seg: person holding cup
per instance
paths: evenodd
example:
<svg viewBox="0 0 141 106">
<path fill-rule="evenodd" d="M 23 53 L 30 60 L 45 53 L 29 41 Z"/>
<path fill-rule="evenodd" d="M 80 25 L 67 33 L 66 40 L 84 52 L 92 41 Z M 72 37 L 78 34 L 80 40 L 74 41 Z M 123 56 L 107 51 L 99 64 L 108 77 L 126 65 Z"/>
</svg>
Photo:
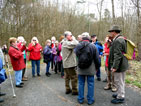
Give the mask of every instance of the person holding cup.
<svg viewBox="0 0 141 106">
<path fill-rule="evenodd" d="M 37 76 L 40 76 L 40 63 L 42 48 L 42 46 L 40 45 L 38 40 L 37 37 L 33 37 L 31 40 L 31 42 L 28 47 L 28 51 L 30 52 L 29 56 L 29 60 L 31 60 L 32 68 L 32 76 L 35 77 L 35 64 L 37 67 Z"/>
</svg>

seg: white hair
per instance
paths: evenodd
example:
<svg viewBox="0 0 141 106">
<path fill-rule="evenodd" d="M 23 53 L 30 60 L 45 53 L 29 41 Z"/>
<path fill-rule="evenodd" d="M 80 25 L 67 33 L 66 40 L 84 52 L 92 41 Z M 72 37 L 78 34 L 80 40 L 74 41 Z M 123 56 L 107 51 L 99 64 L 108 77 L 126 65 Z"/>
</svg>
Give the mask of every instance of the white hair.
<svg viewBox="0 0 141 106">
<path fill-rule="evenodd" d="M 47 39 L 49 40 L 46 40 L 46 43 L 51 43 L 51 40 Z"/>
<path fill-rule="evenodd" d="M 53 41 L 54 40 L 55 42 L 56 39 L 54 35 L 51 39 Z"/>
<path fill-rule="evenodd" d="M 64 34 L 66 38 L 67 35 L 71 35 L 73 34 L 69 31 L 65 31 Z"/>
<path fill-rule="evenodd" d="M 81 37 L 84 38 L 85 37 L 90 38 L 90 36 L 88 32 L 85 32 L 81 34 Z"/>
<path fill-rule="evenodd" d="M 38 39 L 36 38 L 38 37 L 33 37 L 31 40 L 32 43 L 34 39 L 35 40 L 36 40 L 37 43 L 39 43 Z"/>
<path fill-rule="evenodd" d="M 20 42 L 24 42 L 25 40 L 23 36 L 20 36 L 16 39 L 19 40 Z"/>
</svg>

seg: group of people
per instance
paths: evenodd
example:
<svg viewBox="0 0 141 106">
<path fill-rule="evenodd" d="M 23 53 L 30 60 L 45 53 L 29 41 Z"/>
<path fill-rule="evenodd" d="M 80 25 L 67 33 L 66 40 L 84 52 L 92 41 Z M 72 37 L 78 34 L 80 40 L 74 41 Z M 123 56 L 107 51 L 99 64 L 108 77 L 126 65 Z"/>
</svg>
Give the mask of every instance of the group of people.
<svg viewBox="0 0 141 106">
<path fill-rule="evenodd" d="M 88 104 L 90 105 L 94 103 L 95 102 L 94 95 L 94 75 L 96 74 L 98 82 L 99 81 L 101 81 L 101 72 L 100 74 L 101 58 L 102 56 L 106 56 L 105 63 L 105 69 L 107 73 L 107 86 L 103 88 L 106 90 L 112 89 L 113 92 L 117 91 L 117 93 L 112 95 L 114 99 L 110 102 L 116 104 L 120 103 L 124 103 L 125 99 L 125 72 L 128 68 L 128 62 L 127 58 L 123 55 L 127 51 L 127 47 L 125 39 L 120 34 L 121 31 L 119 27 L 115 25 L 111 27 L 111 29 L 107 32 L 111 33 L 106 37 L 104 50 L 103 52 L 103 47 L 101 43 L 97 40 L 97 36 L 95 35 L 90 36 L 88 32 L 82 33 L 82 34 L 78 36 L 78 40 L 75 39 L 75 38 L 70 31 L 66 31 L 64 34 L 65 38 L 62 44 L 62 50 L 63 66 L 65 74 L 65 80 L 66 94 L 68 94 L 72 93 L 72 95 L 77 95 L 78 93 L 78 97 L 77 99 L 80 104 L 84 104 L 84 92 L 85 80 L 87 79 L 88 92 L 87 95 Z M 78 79 L 78 90 L 77 87 L 77 77 Z M 70 79 L 71 81 L 72 89 L 70 86 Z"/>
<path fill-rule="evenodd" d="M 59 69 L 59 71 L 61 74 L 62 79 L 64 76 L 62 61 L 61 50 L 61 43 L 58 42 L 55 37 L 51 37 L 52 41 L 48 39 L 45 43 L 45 47 L 44 48 L 40 45 L 38 40 L 37 37 L 33 37 L 31 40 L 31 44 L 30 42 L 27 48 L 25 39 L 21 36 L 17 38 L 12 37 L 9 39 L 10 45 L 8 53 L 10 57 L 12 66 L 13 66 L 13 69 L 15 72 L 16 87 L 21 88 L 22 88 L 24 83 L 21 81 L 27 81 L 27 77 L 23 74 L 25 74 L 26 63 L 27 59 L 31 61 L 32 71 L 32 76 L 33 78 L 37 76 L 36 75 L 39 77 L 41 76 L 40 73 L 40 66 L 41 54 L 43 54 L 43 60 L 45 64 L 46 62 L 46 71 L 45 75 L 48 77 L 52 74 L 49 71 L 50 67 L 50 63 L 52 63 L 52 70 L 57 74 Z M 27 52 L 29 52 L 29 56 L 28 57 Z M 37 72 L 35 69 L 37 66 Z M 59 38 L 62 39 L 64 38 Z"/>
<path fill-rule="evenodd" d="M 26 43 L 25 39 L 21 36 L 17 38 L 11 37 L 9 40 L 10 45 L 8 53 L 10 57 L 11 63 L 15 72 L 16 87 L 22 88 L 24 84 L 22 81 L 27 81 L 27 77 L 25 76 L 26 64 L 27 59 L 31 60 L 32 70 L 32 77 L 36 77 L 35 68 L 35 64 L 37 67 L 37 76 L 41 77 L 40 76 L 40 64 L 41 54 L 43 54 L 43 60 L 46 65 L 46 71 L 45 75 L 49 78 L 51 74 L 49 69 L 54 70 L 55 73 L 58 73 L 58 70 L 61 74 L 61 77 L 65 79 L 65 94 L 79 95 L 77 99 L 80 104 L 84 103 L 84 92 L 85 80 L 87 79 L 88 92 L 87 95 L 88 104 L 90 105 L 95 102 L 94 95 L 94 76 L 96 73 L 97 81 L 101 81 L 101 69 L 100 71 L 101 63 L 101 57 L 104 56 L 106 57 L 105 62 L 105 68 L 107 75 L 106 79 L 108 84 L 103 88 L 106 90 L 112 89 L 113 92 L 117 91 L 117 93 L 112 95 L 114 99 L 110 102 L 115 104 L 119 103 L 123 103 L 125 99 L 125 72 L 128 67 L 128 61 L 122 53 L 126 53 L 126 44 L 125 40 L 121 37 L 120 33 L 121 31 L 118 26 L 115 25 L 109 30 L 110 34 L 106 36 L 104 47 L 98 40 L 96 35 L 92 35 L 90 36 L 88 32 L 85 32 L 80 35 L 79 34 L 77 40 L 70 31 L 64 31 L 64 35 L 60 36 L 59 43 L 55 37 L 46 40 L 44 49 L 39 43 L 37 37 L 33 37 L 30 44 L 26 48 Z M 27 51 L 30 53 L 28 58 Z M 71 86 L 69 85 L 71 81 Z M 50 67 L 51 64 L 51 69 Z M 77 87 L 78 84 L 78 89 Z"/>
</svg>

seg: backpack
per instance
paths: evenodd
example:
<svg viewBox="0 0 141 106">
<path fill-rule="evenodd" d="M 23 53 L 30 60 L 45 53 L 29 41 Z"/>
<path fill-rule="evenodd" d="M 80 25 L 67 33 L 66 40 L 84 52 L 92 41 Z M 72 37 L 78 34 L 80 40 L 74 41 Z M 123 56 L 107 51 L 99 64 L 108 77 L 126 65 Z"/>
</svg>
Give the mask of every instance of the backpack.
<svg viewBox="0 0 141 106">
<path fill-rule="evenodd" d="M 136 58 L 138 55 L 138 51 L 136 46 L 131 40 L 127 39 L 126 38 L 121 36 L 121 37 L 118 38 L 123 38 L 125 40 L 127 48 L 126 53 L 123 53 L 123 54 L 128 60 L 132 60 Z"/>
<path fill-rule="evenodd" d="M 79 52 L 77 56 L 78 58 L 78 67 L 81 69 L 85 69 L 89 67 L 92 63 L 92 53 L 91 53 L 89 45 L 91 43 L 87 43 L 87 44 L 82 45 L 82 47 L 80 48 L 78 52 Z M 80 44 L 81 44 L 81 43 L 80 42 Z"/>
<path fill-rule="evenodd" d="M 135 59 L 138 55 L 138 51 L 136 46 L 131 40 L 127 39 L 125 39 L 127 47 L 127 52 L 123 55 L 129 60 Z"/>
</svg>

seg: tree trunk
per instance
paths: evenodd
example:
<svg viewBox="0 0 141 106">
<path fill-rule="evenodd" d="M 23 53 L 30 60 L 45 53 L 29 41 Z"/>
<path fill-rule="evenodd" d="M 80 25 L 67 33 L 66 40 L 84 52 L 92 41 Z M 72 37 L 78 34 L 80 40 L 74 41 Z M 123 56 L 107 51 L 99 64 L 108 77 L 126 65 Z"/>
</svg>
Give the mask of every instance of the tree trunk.
<svg viewBox="0 0 141 106">
<path fill-rule="evenodd" d="M 114 4 L 114 0 L 111 0 L 112 6 L 112 14 L 113 20 L 113 24 L 115 24 L 115 15 Z"/>
</svg>

